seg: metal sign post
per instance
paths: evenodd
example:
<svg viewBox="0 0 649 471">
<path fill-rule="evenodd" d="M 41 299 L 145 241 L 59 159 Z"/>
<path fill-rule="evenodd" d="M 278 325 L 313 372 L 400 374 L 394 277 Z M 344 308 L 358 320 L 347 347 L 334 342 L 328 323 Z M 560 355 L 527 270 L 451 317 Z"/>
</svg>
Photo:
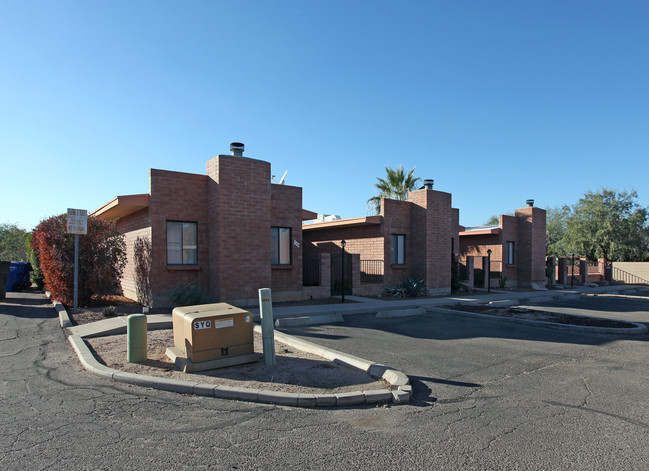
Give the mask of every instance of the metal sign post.
<svg viewBox="0 0 649 471">
<path fill-rule="evenodd" d="M 79 235 L 87 235 L 87 210 L 67 208 L 67 234 L 74 234 L 75 238 L 74 270 L 74 300 L 73 311 L 77 311 L 78 305 L 78 259 Z"/>
<path fill-rule="evenodd" d="M 274 323 L 272 307 L 272 301 L 271 290 L 267 288 L 258 289 L 261 321 L 263 345 L 264 362 L 266 366 L 272 366 L 276 365 L 275 349 L 274 342 Z"/>
</svg>

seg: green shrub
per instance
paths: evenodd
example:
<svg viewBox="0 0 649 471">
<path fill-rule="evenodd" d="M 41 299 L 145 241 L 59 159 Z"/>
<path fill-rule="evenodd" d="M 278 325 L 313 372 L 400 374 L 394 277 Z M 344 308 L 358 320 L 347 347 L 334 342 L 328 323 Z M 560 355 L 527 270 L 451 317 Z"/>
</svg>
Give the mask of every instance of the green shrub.
<svg viewBox="0 0 649 471">
<path fill-rule="evenodd" d="M 102 311 L 103 316 L 106 317 L 115 317 L 117 314 L 117 310 L 115 306 L 106 306 Z"/>
<path fill-rule="evenodd" d="M 191 282 L 186 282 L 177 284 L 171 293 L 169 298 L 171 303 L 175 306 L 187 306 L 200 304 L 203 297 L 202 289 Z"/>
<path fill-rule="evenodd" d="M 505 289 L 506 287 L 507 282 L 507 278 L 505 276 L 501 276 L 503 277 L 500 277 L 499 284 L 500 289 Z"/>
<path fill-rule="evenodd" d="M 416 278 L 412 275 L 403 278 L 399 286 L 386 288 L 386 294 L 395 297 L 415 297 L 424 296 L 427 294 L 425 280 Z"/>
<path fill-rule="evenodd" d="M 27 238 L 27 248 L 28 260 L 32 266 L 32 270 L 30 276 L 32 283 L 36 284 L 39 290 L 43 289 L 45 284 L 45 280 L 42 272 L 40 269 L 40 263 L 38 258 L 37 253 L 32 247 L 32 237 L 30 233 Z"/>
</svg>

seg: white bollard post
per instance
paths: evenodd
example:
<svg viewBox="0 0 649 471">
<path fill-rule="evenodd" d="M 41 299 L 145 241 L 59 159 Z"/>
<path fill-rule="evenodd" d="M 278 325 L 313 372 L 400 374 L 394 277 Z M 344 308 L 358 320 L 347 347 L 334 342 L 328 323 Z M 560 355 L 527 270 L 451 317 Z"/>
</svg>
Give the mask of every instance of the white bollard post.
<svg viewBox="0 0 649 471">
<path fill-rule="evenodd" d="M 270 366 L 274 366 L 276 362 L 274 346 L 274 324 L 272 308 L 272 303 L 271 290 L 268 288 L 259 289 L 259 301 L 263 343 L 263 349 L 265 365 Z"/>
</svg>

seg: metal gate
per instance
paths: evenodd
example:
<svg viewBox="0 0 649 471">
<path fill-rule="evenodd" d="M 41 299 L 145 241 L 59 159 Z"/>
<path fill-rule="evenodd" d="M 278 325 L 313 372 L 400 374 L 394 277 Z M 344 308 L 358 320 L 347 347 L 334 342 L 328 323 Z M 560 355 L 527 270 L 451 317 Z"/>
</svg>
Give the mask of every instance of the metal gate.
<svg viewBox="0 0 649 471">
<path fill-rule="evenodd" d="M 338 253 L 336 254 L 331 254 L 331 294 L 334 296 L 342 295 L 344 286 L 344 295 L 352 295 L 352 258 L 349 253 L 345 253 L 344 262 L 344 280 L 343 277 L 343 260 L 342 253 Z"/>
</svg>

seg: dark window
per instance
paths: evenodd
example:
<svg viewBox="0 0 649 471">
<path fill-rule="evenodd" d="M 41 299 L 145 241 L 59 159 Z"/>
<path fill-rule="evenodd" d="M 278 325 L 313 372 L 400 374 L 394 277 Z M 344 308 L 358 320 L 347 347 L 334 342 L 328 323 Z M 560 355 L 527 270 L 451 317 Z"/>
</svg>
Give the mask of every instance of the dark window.
<svg viewBox="0 0 649 471">
<path fill-rule="evenodd" d="M 509 240 L 506 244 L 506 264 L 509 265 L 513 265 L 514 263 L 514 242 Z"/>
<path fill-rule="evenodd" d="M 292 261 L 291 256 L 291 248 L 292 232 L 291 228 L 281 227 L 271 227 L 271 265 L 290 265 Z"/>
<path fill-rule="evenodd" d="M 403 265 L 406 263 L 405 244 L 405 240 L 406 236 L 399 234 L 391 234 L 391 265 Z"/>
<path fill-rule="evenodd" d="M 197 222 L 167 221 L 167 263 L 171 265 L 197 265 Z"/>
</svg>

